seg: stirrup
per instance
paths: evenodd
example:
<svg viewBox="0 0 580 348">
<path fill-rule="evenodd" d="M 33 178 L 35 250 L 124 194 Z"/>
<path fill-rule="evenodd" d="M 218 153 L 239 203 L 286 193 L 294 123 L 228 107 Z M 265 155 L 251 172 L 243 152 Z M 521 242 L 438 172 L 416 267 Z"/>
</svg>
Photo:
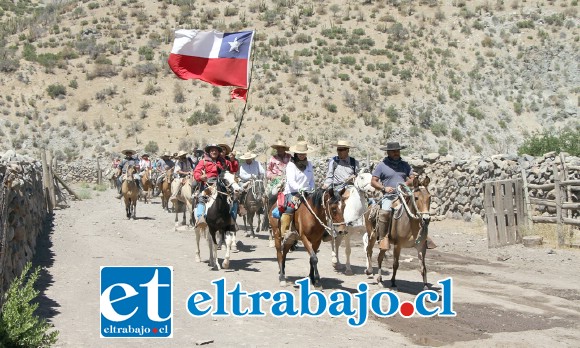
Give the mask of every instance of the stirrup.
<svg viewBox="0 0 580 348">
<path fill-rule="evenodd" d="M 299 235 L 297 231 L 291 230 L 289 231 L 287 231 L 284 236 L 282 241 L 282 245 L 285 245 L 290 239 L 290 237 L 295 237 L 294 241 L 298 241 L 299 237 Z"/>
</svg>

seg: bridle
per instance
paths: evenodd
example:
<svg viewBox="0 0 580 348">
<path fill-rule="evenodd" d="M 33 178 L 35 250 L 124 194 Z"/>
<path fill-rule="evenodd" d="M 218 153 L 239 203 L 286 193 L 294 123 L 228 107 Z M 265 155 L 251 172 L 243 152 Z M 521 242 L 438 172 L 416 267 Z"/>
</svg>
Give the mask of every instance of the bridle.
<svg viewBox="0 0 580 348">
<path fill-rule="evenodd" d="M 405 184 L 402 183 L 397 186 L 397 193 L 400 200 L 410 218 L 416 220 L 421 220 L 422 223 L 429 221 L 431 215 L 429 211 L 419 211 L 419 210 L 416 204 L 415 199 L 411 199 L 413 210 L 417 213 L 412 213 L 407 203 L 405 198 L 410 196 L 414 198 L 413 192 L 414 193 L 422 190 L 426 190 L 426 187 L 421 185 L 421 186 L 416 187 L 412 190 Z"/>
<path fill-rule="evenodd" d="M 345 221 L 336 223 L 332 221 L 332 216 L 330 213 L 330 206 L 326 204 L 325 205 L 326 201 L 323 196 L 326 196 L 327 192 L 323 193 L 322 202 L 323 210 L 327 221 L 331 221 L 330 222 L 331 227 L 321 221 L 313 210 L 305 196 L 304 192 L 300 192 L 301 197 L 306 206 L 309 211 L 326 231 L 327 231 L 333 235 L 334 230 L 335 226 L 346 225 Z M 331 200 L 330 194 L 328 200 Z"/>
</svg>

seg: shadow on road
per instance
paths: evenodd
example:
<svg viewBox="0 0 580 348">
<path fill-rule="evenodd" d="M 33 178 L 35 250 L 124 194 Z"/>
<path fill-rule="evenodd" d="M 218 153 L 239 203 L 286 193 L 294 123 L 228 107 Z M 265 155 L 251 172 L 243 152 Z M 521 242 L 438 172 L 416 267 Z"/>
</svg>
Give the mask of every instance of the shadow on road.
<svg viewBox="0 0 580 348">
<path fill-rule="evenodd" d="M 52 249 L 53 244 L 51 240 L 51 237 L 54 231 L 54 214 L 52 215 L 48 214 L 44 224 L 42 233 L 37 238 L 36 252 L 32 260 L 33 267 L 42 266 L 35 288 L 40 292 L 35 301 L 39 304 L 39 306 L 35 313 L 42 318 L 51 319 L 61 312 L 57 309 L 61 306 L 55 301 L 46 296 L 46 291 L 54 282 L 52 275 L 50 273 L 50 269 L 54 263 L 54 253 Z"/>
</svg>

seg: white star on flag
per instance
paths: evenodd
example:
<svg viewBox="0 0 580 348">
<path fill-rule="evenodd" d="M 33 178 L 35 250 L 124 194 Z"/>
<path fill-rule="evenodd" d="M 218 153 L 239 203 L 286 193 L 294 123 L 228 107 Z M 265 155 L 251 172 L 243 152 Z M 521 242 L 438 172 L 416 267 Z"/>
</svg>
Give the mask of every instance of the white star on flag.
<svg viewBox="0 0 580 348">
<path fill-rule="evenodd" d="M 236 37 L 233 42 L 228 42 L 230 46 L 230 48 L 229 52 L 235 51 L 239 53 L 239 47 L 241 46 L 242 42 L 238 42 Z"/>
</svg>

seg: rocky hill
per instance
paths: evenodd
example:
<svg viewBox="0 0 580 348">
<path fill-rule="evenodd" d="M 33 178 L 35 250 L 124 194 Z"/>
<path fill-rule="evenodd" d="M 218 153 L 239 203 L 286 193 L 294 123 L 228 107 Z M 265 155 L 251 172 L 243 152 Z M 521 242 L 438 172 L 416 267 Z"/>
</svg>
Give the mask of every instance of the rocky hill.
<svg viewBox="0 0 580 348">
<path fill-rule="evenodd" d="M 145 1 L 127 0 L 72 1 L 2 0 L 0 4 L 0 152 L 11 149 L 30 154 L 43 145 L 53 149 L 63 161 L 97 156 L 107 156 L 129 147 L 152 152 L 190 150 L 196 145 L 212 142 L 232 143 L 244 102 L 229 100 L 230 88 L 177 79 L 166 64 L 176 28 L 193 28 L 229 31 L 255 29 L 257 33 L 253 55 L 253 79 L 246 113 L 236 148 L 266 154 L 269 143 L 283 136 L 292 141 L 303 139 L 316 143 L 322 156 L 334 151 L 328 145 L 338 138 L 347 138 L 359 145 L 353 155 L 379 157 L 378 145 L 392 139 L 409 145 L 408 153 L 436 152 L 464 157 L 476 154 L 513 153 L 526 135 L 538 130 L 579 128 L 580 93 L 578 0 L 539 1 L 499 0 L 471 1 L 355 0 L 288 0 L 262 1 L 174 0 Z"/>
</svg>

